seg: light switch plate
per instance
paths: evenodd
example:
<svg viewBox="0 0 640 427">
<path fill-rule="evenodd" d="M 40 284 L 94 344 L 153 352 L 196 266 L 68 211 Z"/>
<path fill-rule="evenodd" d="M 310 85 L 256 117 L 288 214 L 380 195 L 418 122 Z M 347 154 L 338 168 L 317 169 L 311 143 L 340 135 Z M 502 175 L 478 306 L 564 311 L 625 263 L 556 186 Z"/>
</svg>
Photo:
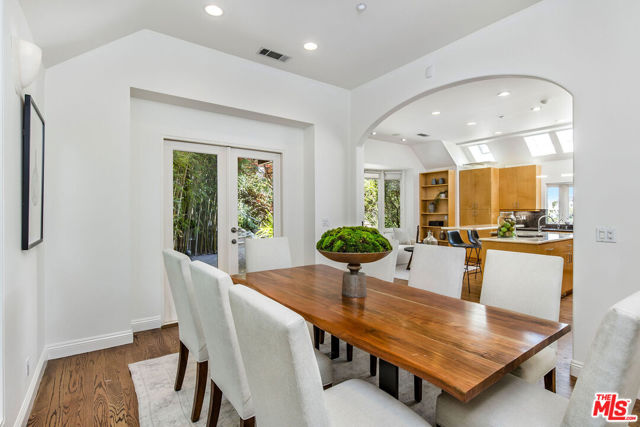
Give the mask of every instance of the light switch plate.
<svg viewBox="0 0 640 427">
<path fill-rule="evenodd" d="M 617 234 L 615 228 L 607 227 L 596 227 L 596 242 L 613 243 L 617 243 Z"/>
</svg>

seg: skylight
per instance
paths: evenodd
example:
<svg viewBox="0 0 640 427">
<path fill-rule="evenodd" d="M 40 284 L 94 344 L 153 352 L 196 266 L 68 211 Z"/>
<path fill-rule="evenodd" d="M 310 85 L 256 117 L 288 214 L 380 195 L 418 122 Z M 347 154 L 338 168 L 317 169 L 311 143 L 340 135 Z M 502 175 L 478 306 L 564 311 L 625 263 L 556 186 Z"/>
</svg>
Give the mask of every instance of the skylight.
<svg viewBox="0 0 640 427">
<path fill-rule="evenodd" d="M 548 133 L 544 133 L 546 134 L 542 134 L 524 137 L 525 141 L 530 152 L 533 157 L 543 156 L 547 155 L 556 154 L 556 151 L 554 147 L 550 137 Z"/>
<path fill-rule="evenodd" d="M 557 136 L 561 146 L 563 153 L 569 153 L 573 152 L 573 129 L 568 129 L 556 132 L 556 136 Z"/>
<path fill-rule="evenodd" d="M 495 159 L 489 148 L 487 144 L 478 144 L 480 145 L 475 145 L 468 147 L 468 148 L 476 162 L 494 162 Z"/>
</svg>

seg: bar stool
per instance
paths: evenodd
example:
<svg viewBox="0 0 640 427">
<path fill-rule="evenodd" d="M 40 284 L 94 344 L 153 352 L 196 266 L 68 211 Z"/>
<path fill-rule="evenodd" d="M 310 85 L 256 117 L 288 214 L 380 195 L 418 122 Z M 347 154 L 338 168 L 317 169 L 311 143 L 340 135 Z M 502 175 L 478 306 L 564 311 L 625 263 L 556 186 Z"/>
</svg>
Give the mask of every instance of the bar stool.
<svg viewBox="0 0 640 427">
<path fill-rule="evenodd" d="M 464 269 L 467 279 L 469 293 L 471 292 L 470 288 L 469 267 L 470 252 L 466 250 L 472 250 L 474 246 L 463 241 L 459 231 L 457 230 L 448 230 L 448 241 L 451 246 L 464 248 L 466 251 L 465 262 L 465 269 Z"/>
<path fill-rule="evenodd" d="M 474 276 L 477 277 L 478 270 L 482 276 L 482 270 L 480 254 L 482 248 L 482 244 L 479 237 L 478 231 L 474 229 L 467 230 L 469 242 L 473 245 L 473 250 L 475 250 L 476 257 L 475 258 L 476 260 L 474 264 L 475 268 L 474 272 Z"/>
</svg>

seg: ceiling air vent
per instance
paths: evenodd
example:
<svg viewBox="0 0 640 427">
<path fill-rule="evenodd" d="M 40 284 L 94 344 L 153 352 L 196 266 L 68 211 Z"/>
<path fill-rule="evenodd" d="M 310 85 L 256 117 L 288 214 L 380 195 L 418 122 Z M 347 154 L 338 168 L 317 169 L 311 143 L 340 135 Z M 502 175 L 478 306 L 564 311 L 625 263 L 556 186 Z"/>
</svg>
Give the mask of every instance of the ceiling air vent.
<svg viewBox="0 0 640 427">
<path fill-rule="evenodd" d="M 257 53 L 260 55 L 268 57 L 277 60 L 281 62 L 285 62 L 290 59 L 290 57 L 281 53 L 265 48 L 260 48 L 260 49 Z"/>
<path fill-rule="evenodd" d="M 417 136 L 424 137 L 428 137 L 431 135 L 424 133 L 418 133 Z"/>
</svg>

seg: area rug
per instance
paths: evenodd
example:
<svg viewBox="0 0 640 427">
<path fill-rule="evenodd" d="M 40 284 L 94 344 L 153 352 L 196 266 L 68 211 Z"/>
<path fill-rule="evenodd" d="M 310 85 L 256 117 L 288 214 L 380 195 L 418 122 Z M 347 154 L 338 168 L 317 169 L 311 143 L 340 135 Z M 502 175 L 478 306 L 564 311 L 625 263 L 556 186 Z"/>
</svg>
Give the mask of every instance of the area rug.
<svg viewBox="0 0 640 427">
<path fill-rule="evenodd" d="M 176 393 L 173 389 L 177 364 L 177 353 L 161 357 L 143 361 L 129 365 L 138 401 L 140 426 L 168 427 L 181 426 L 206 426 L 209 398 L 209 386 L 208 384 L 200 420 L 196 423 L 191 423 L 190 418 L 195 382 L 195 362 L 189 360 L 182 390 Z M 413 377 L 407 372 L 400 369 L 399 386 L 399 399 L 435 426 L 435 403 L 440 390 L 423 380 L 423 400 L 417 404 L 413 399 Z M 358 378 L 377 385 L 378 377 L 369 376 L 369 354 L 354 347 L 353 361 L 347 363 L 345 343 L 341 342 L 340 358 L 333 361 L 334 384 L 353 378 Z M 223 397 L 220 417 L 218 423 L 218 427 L 238 427 L 239 416 L 229 402 Z M 329 343 L 329 334 L 321 347 L 322 351 L 328 354 L 330 350 Z"/>
</svg>

